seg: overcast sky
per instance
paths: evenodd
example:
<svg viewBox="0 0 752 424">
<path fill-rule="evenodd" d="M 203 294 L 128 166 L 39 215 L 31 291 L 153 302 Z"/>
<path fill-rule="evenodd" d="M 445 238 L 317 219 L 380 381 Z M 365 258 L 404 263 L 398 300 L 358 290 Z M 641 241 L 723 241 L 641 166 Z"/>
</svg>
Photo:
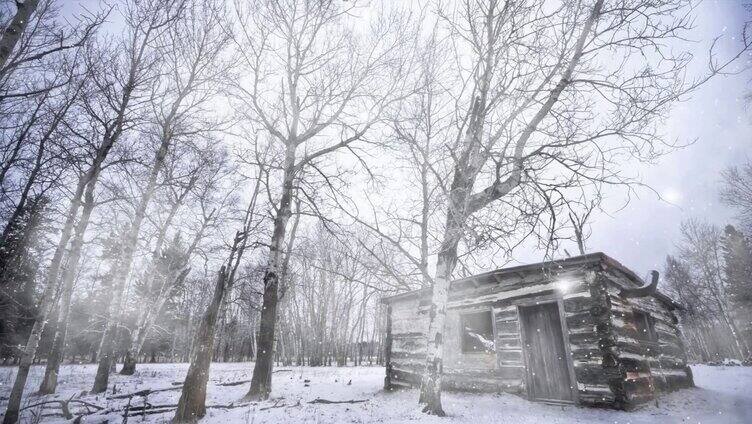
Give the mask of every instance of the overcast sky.
<svg viewBox="0 0 752 424">
<path fill-rule="evenodd" d="M 675 107 L 665 125 L 664 132 L 669 139 L 684 142 L 696 141 L 691 145 L 662 158 L 657 165 L 638 165 L 638 171 L 644 182 L 674 204 L 668 203 L 646 189 L 639 190 L 640 198 L 632 200 L 626 208 L 609 216 L 601 213 L 593 218 L 592 235 L 587 244 L 588 251 L 603 251 L 643 276 L 651 269 L 662 270 L 666 254 L 672 252 L 679 237 L 679 225 L 682 220 L 692 217 L 705 218 L 722 226 L 734 219 L 732 211 L 720 204 L 718 198 L 720 171 L 729 166 L 752 160 L 752 105 L 745 103 L 744 96 L 752 91 L 752 74 L 748 71 L 739 75 L 718 77 L 701 88 L 687 101 Z M 744 21 L 752 19 L 752 15 L 743 5 L 752 3 L 741 0 L 718 0 L 702 2 L 698 7 L 696 25 L 693 38 L 698 41 L 694 52 L 700 65 L 707 56 L 706 48 L 713 37 L 723 34 L 725 39 L 721 53 L 729 54 L 734 38 L 738 41 Z M 516 258 L 523 262 L 540 260 L 540 252 L 526 252 Z M 610 207 L 614 208 L 624 200 L 623 192 L 611 192 Z M 578 250 L 571 245 L 568 250 L 573 253 Z M 741 65 L 750 64 L 748 56 Z"/>
<path fill-rule="evenodd" d="M 643 183 L 660 193 L 664 201 L 648 189 L 641 189 L 626 207 L 616 212 L 625 202 L 624 190 L 606 192 L 606 208 L 613 213 L 592 216 L 592 235 L 587 244 L 588 252 L 603 251 L 643 276 L 651 269 L 662 270 L 666 254 L 671 253 L 679 237 L 679 225 L 682 220 L 692 217 L 705 218 L 721 226 L 733 221 L 733 213 L 718 202 L 720 171 L 729 166 L 736 165 L 752 159 L 752 105 L 745 104 L 744 95 L 752 92 L 752 72 L 747 71 L 737 75 L 717 77 L 696 91 L 689 100 L 676 106 L 662 129 L 668 139 L 693 144 L 661 158 L 656 165 L 628 164 L 628 170 L 639 174 Z M 730 56 L 733 48 L 737 48 L 744 21 L 752 18 L 747 6 L 752 0 L 706 0 L 698 5 L 692 38 L 696 43 L 681 46 L 690 49 L 697 58 L 698 75 L 706 62 L 708 48 L 713 38 L 722 35 L 718 59 Z M 515 261 L 523 263 L 537 262 L 543 259 L 543 252 L 535 249 L 515 252 Z M 94 0 L 63 0 L 65 12 L 71 12 L 82 5 L 92 7 L 99 3 Z M 114 30 L 120 26 L 117 17 L 112 17 L 107 30 Z M 751 62 L 748 56 L 739 65 L 749 67 Z M 574 254 L 577 250 L 575 245 L 568 245 L 568 250 Z"/>
</svg>

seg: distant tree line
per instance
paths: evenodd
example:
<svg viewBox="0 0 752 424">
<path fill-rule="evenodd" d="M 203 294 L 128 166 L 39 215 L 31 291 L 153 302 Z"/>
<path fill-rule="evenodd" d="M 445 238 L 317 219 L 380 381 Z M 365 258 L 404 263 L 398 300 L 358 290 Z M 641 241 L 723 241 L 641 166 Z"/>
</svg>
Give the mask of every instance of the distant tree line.
<svg viewBox="0 0 752 424">
<path fill-rule="evenodd" d="M 738 211 L 738 225 L 727 225 L 722 228 L 701 219 L 691 219 L 681 223 L 681 237 L 675 254 L 667 256 L 664 278 L 672 295 L 685 307 L 679 311 L 688 349 L 692 359 L 698 362 L 721 362 L 727 359 L 736 359 L 748 363 L 752 362 L 752 242 L 752 164 L 747 163 L 739 167 L 733 167 L 724 171 L 720 194 L 722 202 Z"/>
</svg>

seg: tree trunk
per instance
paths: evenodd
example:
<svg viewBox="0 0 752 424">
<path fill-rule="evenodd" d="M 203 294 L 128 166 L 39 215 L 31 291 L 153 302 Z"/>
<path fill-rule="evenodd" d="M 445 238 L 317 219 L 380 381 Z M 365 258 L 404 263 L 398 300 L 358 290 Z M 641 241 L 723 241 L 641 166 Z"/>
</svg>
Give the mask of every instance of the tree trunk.
<svg viewBox="0 0 752 424">
<path fill-rule="evenodd" d="M 457 262 L 457 247 L 458 237 L 454 237 L 450 234 L 445 244 L 446 248 L 442 250 L 438 256 L 437 266 L 432 295 L 430 311 L 430 321 L 427 336 L 427 351 L 426 368 L 421 387 L 420 402 L 425 404 L 423 411 L 432 415 L 445 416 L 441 401 L 441 390 L 443 367 L 443 335 L 446 316 L 446 305 L 452 273 Z"/>
<path fill-rule="evenodd" d="M 445 416 L 441 402 L 441 386 L 443 367 L 443 334 L 446 315 L 446 306 L 452 273 L 457 263 L 457 250 L 467 218 L 468 200 L 477 174 L 471 168 L 473 154 L 477 149 L 475 142 L 482 126 L 481 118 L 484 107 L 481 98 L 477 97 L 474 102 L 464 140 L 464 146 L 460 159 L 455 166 L 449 196 L 449 202 L 443 240 L 437 259 L 436 272 L 433 285 L 427 336 L 427 346 L 426 367 L 422 382 L 419 403 L 426 403 L 423 412 L 433 415 Z"/>
<path fill-rule="evenodd" d="M 131 375 L 135 373 L 138 355 L 143 347 L 149 330 L 153 324 L 155 319 L 160 315 L 163 307 L 171 293 L 174 286 L 182 282 L 190 269 L 183 269 L 175 279 L 169 279 L 165 282 L 161 292 L 151 307 L 143 307 L 139 312 L 136 329 L 132 338 L 131 345 L 124 358 L 123 366 L 120 372 L 121 375 Z M 161 251 L 166 239 L 167 232 L 178 210 L 186 197 L 195 184 L 196 179 L 192 178 L 170 210 L 164 224 L 160 229 L 155 246 L 150 271 L 146 273 L 148 281 L 155 282 L 159 279 L 154 274 L 153 265 Z M 208 224 L 206 221 L 197 233 L 192 244 L 186 253 L 186 258 L 190 257 Z"/>
<path fill-rule="evenodd" d="M 159 317 L 166 303 L 174 292 L 174 288 L 180 285 L 190 272 L 190 268 L 183 268 L 179 274 L 171 278 L 166 284 L 168 287 L 164 288 L 165 292 L 161 293 L 152 305 L 148 309 L 139 320 L 138 325 L 134 332 L 130 347 L 126 353 L 123 365 L 120 372 L 121 375 L 132 375 L 135 373 L 138 357 L 145 343 L 148 332 L 153 325 L 157 317 Z M 191 248 L 188 253 L 188 257 L 193 249 Z"/>
<path fill-rule="evenodd" d="M 170 143 L 170 137 L 163 137 L 155 156 L 154 162 L 151 167 L 145 190 L 141 197 L 133 220 L 127 234 L 123 248 L 122 258 L 119 262 L 114 274 L 113 291 L 106 316 L 107 322 L 100 344 L 99 363 L 92 393 L 103 393 L 107 387 L 115 338 L 115 333 L 118 327 L 119 317 L 126 282 L 130 273 L 141 226 L 146 214 L 146 210 L 156 190 L 157 177 L 163 166 Z"/>
<path fill-rule="evenodd" d="M 46 150 L 46 144 L 50 136 L 55 127 L 51 127 L 45 136 L 41 139 L 34 162 L 34 166 L 31 171 L 25 183 L 13 212 L 8 219 L 6 224 L 0 237 L 0 245 L 4 245 L 10 235 L 15 229 L 27 203 L 31 190 L 37 181 L 38 174 L 42 169 L 44 165 L 43 161 Z"/>
<path fill-rule="evenodd" d="M 219 271 L 212 301 L 208 307 L 202 319 L 194 339 L 189 370 L 185 379 L 173 422 L 177 423 L 186 422 L 194 422 L 205 415 L 205 407 L 206 391 L 213 348 L 215 327 L 220 308 L 223 301 L 226 289 L 227 275 L 226 267 L 224 265 Z"/>
<path fill-rule="evenodd" d="M 73 287 L 78 270 L 78 266 L 84 243 L 84 236 L 89 223 L 90 217 L 95 205 L 93 194 L 98 173 L 93 176 L 93 182 L 87 185 L 84 197 L 84 205 L 80 219 L 75 228 L 75 236 L 71 243 L 71 247 L 68 256 L 68 262 L 63 274 L 63 285 L 60 303 L 60 315 L 54 337 L 51 351 L 46 364 L 45 375 L 39 389 L 40 394 L 53 394 L 56 390 L 59 368 L 63 358 L 70 314 L 70 309 Z"/>
<path fill-rule="evenodd" d="M 20 39 L 38 5 L 38 0 L 27 0 L 23 2 L 16 1 L 17 10 L 12 22 L 8 25 L 0 39 L 0 79 L 3 77 L 8 59 L 9 59 L 16 45 Z"/>
<path fill-rule="evenodd" d="M 271 378 L 273 362 L 274 335 L 277 308 L 278 282 L 278 274 L 270 269 L 266 271 L 264 278 L 264 290 L 260 324 L 257 341 L 257 354 L 250 389 L 245 399 L 263 400 L 268 398 L 271 391 Z"/>
<path fill-rule="evenodd" d="M 724 306 L 721 310 L 721 314 L 730 332 L 736 348 L 740 356 L 740 360 L 745 360 L 748 355 L 747 347 L 743 339 L 733 318 L 728 313 Z"/>
<path fill-rule="evenodd" d="M 38 310 L 39 314 L 36 319 L 21 358 L 17 375 L 9 398 L 6 412 L 3 423 L 8 424 L 14 423 L 18 420 L 20 405 L 30 366 L 36 353 L 42 333 L 53 305 L 53 295 L 56 290 L 58 277 L 64 252 L 72 233 L 76 215 L 81 204 L 81 199 L 87 179 L 79 179 L 74 195 L 71 201 L 65 223 L 61 232 L 61 236 L 57 246 L 45 279 L 44 289 Z"/>
<path fill-rule="evenodd" d="M 256 400 L 268 399 L 271 389 L 272 368 L 279 285 L 281 270 L 283 246 L 287 223 L 292 213 L 293 181 L 295 173 L 295 149 L 292 145 L 287 148 L 284 172 L 283 189 L 279 207 L 274 222 L 274 230 L 271 238 L 269 259 L 264 278 L 264 289 L 257 344 L 257 357 L 254 368 L 250 389 L 245 398 Z"/>
</svg>

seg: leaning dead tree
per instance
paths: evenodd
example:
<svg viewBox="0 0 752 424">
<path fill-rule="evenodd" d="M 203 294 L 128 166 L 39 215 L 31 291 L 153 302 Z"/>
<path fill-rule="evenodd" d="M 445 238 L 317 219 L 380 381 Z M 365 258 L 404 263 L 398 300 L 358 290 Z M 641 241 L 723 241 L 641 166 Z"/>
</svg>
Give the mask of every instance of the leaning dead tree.
<svg viewBox="0 0 752 424">
<path fill-rule="evenodd" d="M 281 272 L 288 222 L 292 214 L 292 199 L 297 186 L 304 185 L 303 170 L 309 167 L 325 179 L 328 171 L 323 161 L 343 150 L 354 152 L 353 148 L 380 119 L 383 111 L 401 97 L 402 73 L 409 56 L 402 50 L 404 29 L 397 14 L 379 16 L 378 21 L 366 24 L 350 16 L 353 6 L 335 1 L 290 0 L 282 2 L 235 2 L 238 29 L 234 38 L 237 53 L 251 76 L 237 81 L 233 88 L 236 109 L 247 121 L 269 135 L 275 156 L 272 169 L 278 170 L 269 180 L 268 191 L 276 196 L 272 210 L 273 222 L 264 285 L 254 371 L 247 399 L 267 399 L 270 392 Z"/>
<path fill-rule="evenodd" d="M 670 149 L 655 128 L 673 102 L 724 69 L 731 61 L 719 62 L 711 54 L 709 74 L 698 80 L 686 81 L 686 72 L 691 56 L 671 53 L 664 43 L 680 39 L 691 23 L 690 9 L 679 1 L 654 2 L 632 1 L 613 7 L 601 0 L 580 4 L 566 3 L 552 7 L 540 1 L 515 2 L 463 0 L 454 10 L 439 10 L 441 30 L 458 41 L 444 50 L 455 56 L 444 58 L 455 78 L 452 83 L 443 83 L 444 101 L 462 105 L 453 115 L 456 137 L 445 142 L 447 160 L 441 180 L 445 182 L 444 221 L 431 300 L 426 367 L 420 396 L 426 413 L 444 415 L 441 400 L 444 327 L 449 286 L 461 250 L 474 248 L 470 230 L 485 222 L 495 222 L 495 228 L 505 227 L 499 217 L 518 217 L 525 213 L 523 207 L 536 197 L 541 211 L 531 215 L 528 225 L 542 225 L 549 233 L 556 223 L 555 216 L 566 209 L 564 203 L 552 204 L 550 194 L 561 187 L 576 187 L 591 183 L 629 184 L 635 181 L 617 172 L 619 158 L 647 159 Z M 551 222 L 540 222 L 539 214 L 548 214 Z M 507 207 L 508 215 L 497 209 Z M 622 66 L 639 62 L 639 66 Z"/>
</svg>

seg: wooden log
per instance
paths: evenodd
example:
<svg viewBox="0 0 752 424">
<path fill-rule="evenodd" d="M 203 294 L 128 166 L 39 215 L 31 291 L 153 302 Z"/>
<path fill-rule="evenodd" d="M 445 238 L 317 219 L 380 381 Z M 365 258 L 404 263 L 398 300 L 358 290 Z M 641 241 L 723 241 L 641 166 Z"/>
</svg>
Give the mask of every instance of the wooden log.
<svg viewBox="0 0 752 424">
<path fill-rule="evenodd" d="M 497 333 L 506 335 L 519 334 L 519 325 L 517 321 L 498 322 L 498 320 L 496 324 L 496 329 Z"/>
<path fill-rule="evenodd" d="M 496 309 L 494 311 L 494 317 L 497 323 L 501 322 L 514 321 L 518 321 L 518 316 L 517 312 L 515 308 L 511 308 L 506 310 Z"/>
<path fill-rule="evenodd" d="M 506 349 L 497 351 L 497 355 L 499 359 L 503 364 L 507 364 L 511 363 L 518 364 L 522 363 L 523 360 L 522 351 L 521 349 L 517 350 Z"/>
</svg>

